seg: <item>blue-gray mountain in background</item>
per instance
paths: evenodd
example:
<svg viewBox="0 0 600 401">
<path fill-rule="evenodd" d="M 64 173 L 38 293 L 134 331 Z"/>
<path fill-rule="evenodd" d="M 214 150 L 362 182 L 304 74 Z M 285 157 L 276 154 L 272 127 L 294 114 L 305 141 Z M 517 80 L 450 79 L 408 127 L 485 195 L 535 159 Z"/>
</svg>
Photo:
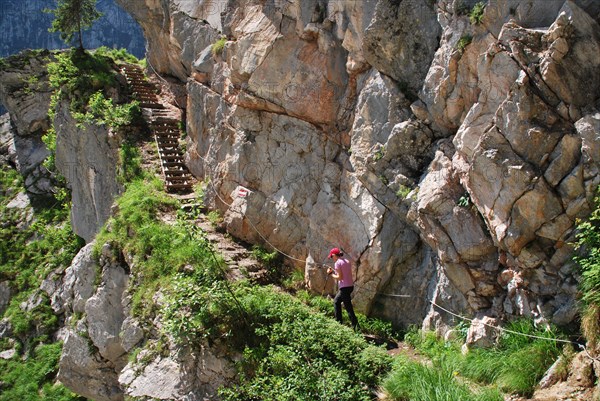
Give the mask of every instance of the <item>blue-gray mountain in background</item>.
<svg viewBox="0 0 600 401">
<path fill-rule="evenodd" d="M 47 8 L 56 8 L 55 0 L 0 0 L 0 58 L 17 53 L 24 49 L 35 49 L 39 48 L 56 49 L 70 47 L 60 39 L 59 34 L 52 34 L 48 31 L 54 16 L 42 11 Z M 84 32 L 84 45 L 87 49 L 102 46 L 124 48 L 139 58 L 143 58 L 145 51 L 145 41 L 141 29 L 134 19 L 112 0 L 98 0 L 97 5 L 98 10 L 104 14 L 99 20 L 95 22 L 92 28 Z"/>
</svg>

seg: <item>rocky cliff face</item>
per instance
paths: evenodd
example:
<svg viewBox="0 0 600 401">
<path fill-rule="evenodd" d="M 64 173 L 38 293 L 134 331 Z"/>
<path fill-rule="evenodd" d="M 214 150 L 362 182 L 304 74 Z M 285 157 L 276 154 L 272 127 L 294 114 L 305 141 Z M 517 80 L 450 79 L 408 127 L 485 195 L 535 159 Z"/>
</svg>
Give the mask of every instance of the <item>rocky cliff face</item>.
<svg viewBox="0 0 600 401">
<path fill-rule="evenodd" d="M 501 318 L 522 314 L 564 325 L 574 320 L 577 277 L 570 259 L 574 220 L 585 216 L 598 183 L 599 84 L 599 7 L 595 1 L 529 1 L 489 2 L 478 19 L 468 19 L 475 1 L 327 1 L 321 0 L 282 2 L 172 0 L 163 2 L 118 0 L 140 22 L 149 43 L 148 59 L 158 72 L 188 80 L 187 126 L 189 167 L 198 177 L 210 179 L 212 207 L 222 210 L 231 233 L 248 241 L 271 244 L 288 254 L 290 262 L 305 268 L 308 285 L 320 292 L 326 282 L 316 265 L 323 262 L 330 247 L 340 244 L 354 262 L 357 285 L 355 301 L 361 309 L 392 319 L 399 325 L 424 322 L 431 327 L 443 327 L 453 319 L 433 306 L 431 301 L 461 313 Z M 514 272 L 523 279 L 523 297 L 508 296 Z M 222 33 L 228 39 L 221 54 L 212 54 L 210 46 Z M 249 197 L 237 197 L 241 186 L 250 190 Z"/>
</svg>

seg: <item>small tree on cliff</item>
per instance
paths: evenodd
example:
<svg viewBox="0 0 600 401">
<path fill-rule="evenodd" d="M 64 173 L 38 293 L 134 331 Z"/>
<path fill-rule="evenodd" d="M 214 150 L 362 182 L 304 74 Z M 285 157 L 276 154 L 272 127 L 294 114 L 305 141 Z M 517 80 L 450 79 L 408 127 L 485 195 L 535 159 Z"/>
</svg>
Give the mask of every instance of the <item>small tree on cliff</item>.
<svg viewBox="0 0 600 401">
<path fill-rule="evenodd" d="M 52 23 L 52 27 L 48 30 L 51 32 L 59 32 L 61 37 L 65 42 L 70 43 L 73 39 L 74 34 L 78 33 L 79 49 L 84 49 L 82 37 L 82 31 L 92 26 L 93 22 L 103 15 L 96 9 L 96 0 L 57 0 L 57 5 L 56 9 L 47 9 L 46 11 L 54 14 L 55 18 Z"/>
</svg>

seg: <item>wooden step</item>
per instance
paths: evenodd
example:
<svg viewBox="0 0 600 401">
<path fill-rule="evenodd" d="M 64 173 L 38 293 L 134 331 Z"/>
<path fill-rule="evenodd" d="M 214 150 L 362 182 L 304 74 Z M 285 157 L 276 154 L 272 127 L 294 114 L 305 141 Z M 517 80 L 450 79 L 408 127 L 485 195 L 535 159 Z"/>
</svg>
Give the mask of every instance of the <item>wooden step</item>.
<svg viewBox="0 0 600 401">
<path fill-rule="evenodd" d="M 168 167 L 177 167 L 181 169 L 181 167 L 185 167 L 187 169 L 186 165 L 182 162 L 163 162 L 163 166 Z"/>
<path fill-rule="evenodd" d="M 167 169 L 166 171 L 165 169 L 165 175 L 170 177 L 173 178 L 178 178 L 182 177 L 191 176 L 191 175 L 187 169 L 183 170 L 171 170 Z"/>
<path fill-rule="evenodd" d="M 191 190 L 193 187 L 191 183 L 187 184 L 167 184 L 169 183 L 166 184 L 167 190 L 173 191 L 184 190 Z"/>
<path fill-rule="evenodd" d="M 191 177 L 166 177 L 166 181 L 170 182 L 171 183 L 177 183 L 190 184 L 191 182 Z"/>
<path fill-rule="evenodd" d="M 178 162 L 182 162 L 183 164 L 183 158 L 181 155 L 165 156 L 161 155 L 161 159 L 164 161 Z"/>
<path fill-rule="evenodd" d="M 175 156 L 179 157 L 183 157 L 183 153 L 176 148 L 172 148 L 174 149 L 162 150 L 159 151 L 161 157 L 165 158 L 166 157 L 175 157 Z"/>
</svg>

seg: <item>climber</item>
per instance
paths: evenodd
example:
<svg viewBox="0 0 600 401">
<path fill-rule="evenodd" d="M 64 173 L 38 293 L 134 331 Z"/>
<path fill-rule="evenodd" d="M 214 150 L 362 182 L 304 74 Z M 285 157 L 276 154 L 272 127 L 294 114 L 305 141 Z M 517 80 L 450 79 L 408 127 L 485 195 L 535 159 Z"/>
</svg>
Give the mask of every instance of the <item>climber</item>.
<svg viewBox="0 0 600 401">
<path fill-rule="evenodd" d="M 343 258 L 344 255 L 339 248 L 333 248 L 329 253 L 328 258 L 333 258 L 334 264 L 334 268 L 329 267 L 326 273 L 338 281 L 338 291 L 334 299 L 334 311 L 335 317 L 338 322 L 342 323 L 342 313 L 341 304 L 343 303 L 348 314 L 354 330 L 358 330 L 358 322 L 353 309 L 351 297 L 354 287 L 354 283 L 352 275 L 351 265 L 347 258 Z"/>
</svg>

